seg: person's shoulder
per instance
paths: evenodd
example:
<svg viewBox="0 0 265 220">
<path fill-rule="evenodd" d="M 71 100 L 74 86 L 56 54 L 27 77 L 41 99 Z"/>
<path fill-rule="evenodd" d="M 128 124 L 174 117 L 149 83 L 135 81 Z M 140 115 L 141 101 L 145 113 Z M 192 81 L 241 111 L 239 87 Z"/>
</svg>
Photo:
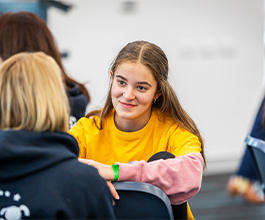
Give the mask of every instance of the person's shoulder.
<svg viewBox="0 0 265 220">
<path fill-rule="evenodd" d="M 85 188 L 89 187 L 91 190 L 91 191 L 99 193 L 100 191 L 104 192 L 107 188 L 108 189 L 106 182 L 99 174 L 97 169 L 91 166 L 78 162 L 79 164 L 77 165 L 79 169 L 78 176 L 75 177 L 81 179 L 77 182 L 80 182 L 79 185 L 80 188 Z"/>
<path fill-rule="evenodd" d="M 170 126 L 178 126 L 177 122 L 173 119 L 169 113 L 165 113 L 160 110 L 161 109 L 154 108 L 152 111 L 152 116 L 154 119 L 155 120 L 159 123 L 166 125 L 166 124 Z"/>
<path fill-rule="evenodd" d="M 92 117 L 87 118 L 89 117 L 83 117 L 78 120 L 77 124 L 88 124 L 93 122 L 95 118 L 96 119 L 99 117 L 95 116 L 90 116 Z"/>
<path fill-rule="evenodd" d="M 80 206 L 88 208 L 87 212 L 91 212 L 91 207 L 95 207 L 99 202 L 104 200 L 104 198 L 111 200 L 111 196 L 109 192 L 109 189 L 106 182 L 99 174 L 97 169 L 91 166 L 84 164 L 80 162 L 76 159 L 69 160 L 61 163 L 56 171 L 57 174 L 55 178 L 53 178 L 53 184 L 57 187 L 55 187 L 57 191 L 61 193 L 61 195 L 66 196 L 70 199 L 75 203 L 72 207 L 73 208 L 77 206 L 82 207 Z"/>
<path fill-rule="evenodd" d="M 77 167 L 79 171 L 78 171 L 80 175 L 81 173 L 85 175 L 82 177 L 98 177 L 99 175 L 98 171 L 95 167 L 85 164 L 82 163 L 77 160 L 78 161 L 75 161 L 73 165 Z"/>
<path fill-rule="evenodd" d="M 71 178 L 72 179 L 74 179 L 75 183 L 81 187 L 85 187 L 89 186 L 92 187 L 92 185 L 100 187 L 101 186 L 105 187 L 106 184 L 104 183 L 106 182 L 99 174 L 97 169 L 89 165 L 84 164 L 78 161 L 79 160 L 74 160 L 70 162 L 69 161 L 68 165 L 65 165 L 66 170 L 65 170 Z"/>
<path fill-rule="evenodd" d="M 90 116 L 92 117 L 87 118 L 89 117 L 84 117 L 80 118 L 76 124 L 73 128 L 85 128 L 89 127 L 90 129 L 91 125 L 93 127 L 95 126 L 95 122 L 98 123 L 100 119 L 99 118 L 98 116 Z"/>
</svg>

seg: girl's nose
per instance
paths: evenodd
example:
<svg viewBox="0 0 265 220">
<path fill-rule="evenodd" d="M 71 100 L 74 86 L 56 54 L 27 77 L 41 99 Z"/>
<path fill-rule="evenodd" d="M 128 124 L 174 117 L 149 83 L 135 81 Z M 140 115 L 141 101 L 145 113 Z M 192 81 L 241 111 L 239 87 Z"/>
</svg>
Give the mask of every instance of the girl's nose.
<svg viewBox="0 0 265 220">
<path fill-rule="evenodd" d="M 135 99 L 135 97 L 133 89 L 129 87 L 130 88 L 128 88 L 124 91 L 123 95 L 126 100 L 131 100 Z"/>
</svg>

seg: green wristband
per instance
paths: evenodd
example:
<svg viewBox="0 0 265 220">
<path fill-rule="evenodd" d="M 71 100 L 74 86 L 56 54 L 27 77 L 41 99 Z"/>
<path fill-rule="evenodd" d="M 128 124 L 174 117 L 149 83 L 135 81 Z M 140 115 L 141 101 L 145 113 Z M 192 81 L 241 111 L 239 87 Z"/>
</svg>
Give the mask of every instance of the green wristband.
<svg viewBox="0 0 265 220">
<path fill-rule="evenodd" d="M 119 164 L 113 164 L 112 167 L 114 171 L 114 181 L 117 181 L 119 177 Z"/>
</svg>

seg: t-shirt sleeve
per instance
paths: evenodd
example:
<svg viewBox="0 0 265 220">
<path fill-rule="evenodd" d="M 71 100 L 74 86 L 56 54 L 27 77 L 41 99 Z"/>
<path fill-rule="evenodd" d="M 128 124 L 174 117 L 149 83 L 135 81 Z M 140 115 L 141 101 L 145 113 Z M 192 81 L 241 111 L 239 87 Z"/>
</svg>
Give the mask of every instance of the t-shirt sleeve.
<svg viewBox="0 0 265 220">
<path fill-rule="evenodd" d="M 169 137 L 168 146 L 168 151 L 175 155 L 176 156 L 183 156 L 189 153 L 201 153 L 201 144 L 198 137 L 195 135 L 186 130 L 179 126 L 175 129 L 173 126 L 173 129 L 168 132 L 172 132 L 171 133 Z"/>
</svg>

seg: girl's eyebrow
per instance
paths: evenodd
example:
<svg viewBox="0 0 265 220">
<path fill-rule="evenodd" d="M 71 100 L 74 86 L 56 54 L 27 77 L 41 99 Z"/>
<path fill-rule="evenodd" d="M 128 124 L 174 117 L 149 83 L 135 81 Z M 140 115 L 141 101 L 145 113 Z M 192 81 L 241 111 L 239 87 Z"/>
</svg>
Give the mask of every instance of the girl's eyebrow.
<svg viewBox="0 0 265 220">
<path fill-rule="evenodd" d="M 143 82 L 139 81 L 141 82 L 137 82 L 137 84 L 146 85 L 150 86 L 151 87 L 152 87 L 150 83 L 149 85 L 149 83 L 144 81 Z M 116 75 L 116 77 L 118 77 L 125 81 L 127 81 L 127 79 L 120 75 Z"/>
<path fill-rule="evenodd" d="M 124 80 L 125 81 L 127 81 L 127 79 L 120 75 L 116 75 L 116 77 L 118 77 Z"/>
<path fill-rule="evenodd" d="M 147 85 L 151 87 L 153 87 L 147 82 L 136 82 L 138 83 L 136 84 Z"/>
</svg>

